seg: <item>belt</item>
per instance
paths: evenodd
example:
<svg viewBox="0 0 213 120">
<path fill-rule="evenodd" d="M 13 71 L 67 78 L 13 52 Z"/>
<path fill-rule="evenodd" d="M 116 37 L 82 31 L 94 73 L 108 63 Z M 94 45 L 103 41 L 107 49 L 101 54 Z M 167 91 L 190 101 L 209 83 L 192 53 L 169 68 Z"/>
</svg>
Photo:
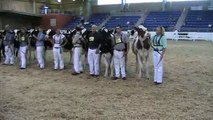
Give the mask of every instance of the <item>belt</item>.
<svg viewBox="0 0 213 120">
<path fill-rule="evenodd" d="M 80 46 L 74 46 L 74 48 L 78 47 L 82 47 Z"/>
<path fill-rule="evenodd" d="M 162 49 L 160 50 L 155 48 L 154 51 L 158 52 L 159 51 L 164 51 Z"/>
<path fill-rule="evenodd" d="M 88 49 L 94 50 L 98 49 L 96 48 L 90 48 Z"/>
<path fill-rule="evenodd" d="M 62 47 L 54 47 L 54 48 L 58 49 Z"/>
<path fill-rule="evenodd" d="M 118 50 L 114 49 L 117 51 L 126 51 L 124 50 Z"/>
</svg>

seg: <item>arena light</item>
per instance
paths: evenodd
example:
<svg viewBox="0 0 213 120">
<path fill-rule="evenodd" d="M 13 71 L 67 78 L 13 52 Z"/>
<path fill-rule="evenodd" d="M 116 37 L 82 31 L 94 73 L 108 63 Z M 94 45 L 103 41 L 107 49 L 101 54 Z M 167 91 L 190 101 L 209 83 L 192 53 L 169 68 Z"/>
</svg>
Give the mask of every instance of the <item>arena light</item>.
<svg viewBox="0 0 213 120">
<path fill-rule="evenodd" d="M 191 1 L 209 1 L 207 0 L 167 0 L 167 2 L 177 2 L 186 1 L 184 2 Z"/>
<path fill-rule="evenodd" d="M 100 0 L 96 1 L 99 2 L 96 4 L 101 5 L 106 5 L 117 4 L 121 4 L 121 0 Z"/>
<path fill-rule="evenodd" d="M 148 3 L 153 2 L 162 2 L 164 0 L 126 0 L 126 3 L 147 3 L 150 2 Z"/>
</svg>

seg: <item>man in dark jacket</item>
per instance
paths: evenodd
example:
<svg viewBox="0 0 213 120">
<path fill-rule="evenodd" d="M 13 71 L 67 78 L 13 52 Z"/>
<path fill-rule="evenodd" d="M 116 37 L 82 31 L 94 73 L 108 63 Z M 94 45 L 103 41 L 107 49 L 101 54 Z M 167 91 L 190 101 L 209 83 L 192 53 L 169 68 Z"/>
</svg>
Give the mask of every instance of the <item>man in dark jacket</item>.
<svg viewBox="0 0 213 120">
<path fill-rule="evenodd" d="M 100 51 L 101 44 L 100 35 L 97 31 L 97 27 L 96 25 L 92 25 L 91 31 L 92 31 L 89 36 L 88 47 L 89 48 L 88 51 L 88 60 L 90 72 L 91 77 L 92 76 L 99 76 L 100 73 L 99 68 Z"/>
</svg>

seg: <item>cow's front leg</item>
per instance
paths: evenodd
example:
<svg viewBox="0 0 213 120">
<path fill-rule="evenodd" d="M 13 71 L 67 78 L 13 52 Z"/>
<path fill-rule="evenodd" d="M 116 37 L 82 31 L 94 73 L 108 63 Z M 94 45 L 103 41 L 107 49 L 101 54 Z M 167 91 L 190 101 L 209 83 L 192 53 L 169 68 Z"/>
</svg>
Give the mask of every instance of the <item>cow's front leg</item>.
<svg viewBox="0 0 213 120">
<path fill-rule="evenodd" d="M 71 50 L 69 50 L 70 57 L 69 64 L 72 65 L 73 52 L 72 48 Z"/>
<path fill-rule="evenodd" d="M 136 72 L 138 75 L 139 71 L 138 60 L 137 55 L 136 54 L 136 65 L 135 63 L 136 67 Z"/>
<path fill-rule="evenodd" d="M 103 55 L 104 62 L 105 66 L 105 72 L 104 77 L 106 77 L 110 74 L 108 73 L 109 71 L 109 65 L 110 67 L 109 63 L 110 64 L 108 60 L 107 59 L 106 55 Z"/>
<path fill-rule="evenodd" d="M 142 65 L 141 56 L 138 54 L 137 53 L 138 65 L 139 63 L 138 67 L 139 65 L 138 73 L 139 71 L 138 75 L 138 79 L 140 79 L 142 75 Z"/>
</svg>

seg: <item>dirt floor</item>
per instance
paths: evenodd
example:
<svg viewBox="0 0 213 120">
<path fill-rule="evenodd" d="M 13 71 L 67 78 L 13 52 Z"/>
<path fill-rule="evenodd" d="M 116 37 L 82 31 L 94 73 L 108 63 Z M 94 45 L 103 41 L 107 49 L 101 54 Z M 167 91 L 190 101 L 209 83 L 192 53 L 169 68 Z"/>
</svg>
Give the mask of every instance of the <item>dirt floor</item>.
<svg viewBox="0 0 213 120">
<path fill-rule="evenodd" d="M 49 51 L 48 58 L 48 67 L 44 70 L 40 70 L 36 67 L 36 63 L 29 66 L 27 70 L 22 71 L 18 69 L 18 66 L 6 66 L 0 65 L 0 120 L 69 120 L 73 119 L 82 120 L 213 120 L 213 42 L 199 42 L 183 41 L 175 42 L 169 41 L 169 46 L 164 63 L 164 84 L 157 86 L 153 84 L 153 74 L 152 55 L 150 52 L 150 68 L 151 80 L 144 80 L 146 79 L 137 80 L 135 70 L 135 58 L 132 53 L 129 55 L 128 68 L 128 81 L 117 80 L 119 81 L 113 81 L 108 78 L 98 77 L 100 78 L 90 78 L 87 72 L 79 76 L 71 76 L 71 66 L 67 66 L 69 69 L 62 71 L 52 71 L 52 53 Z M 68 53 L 66 55 L 66 63 L 68 63 Z"/>
</svg>

